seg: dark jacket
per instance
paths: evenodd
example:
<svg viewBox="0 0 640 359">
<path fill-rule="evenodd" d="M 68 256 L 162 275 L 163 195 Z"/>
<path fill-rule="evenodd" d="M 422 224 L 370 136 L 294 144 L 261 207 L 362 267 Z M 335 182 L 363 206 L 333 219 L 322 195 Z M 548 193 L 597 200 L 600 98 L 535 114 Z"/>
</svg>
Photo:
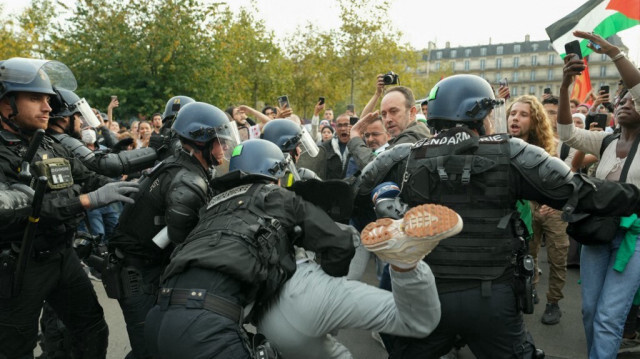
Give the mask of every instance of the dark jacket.
<svg viewBox="0 0 640 359">
<path fill-rule="evenodd" d="M 347 147 L 341 156 L 339 152 L 338 138 L 333 138 L 329 141 L 323 142 L 320 147 L 324 149 L 326 156 L 326 171 L 323 179 L 343 179 L 345 176 L 348 162 L 351 155 L 349 152 Z"/>
<path fill-rule="evenodd" d="M 414 121 L 403 131 L 397 136 L 393 138 L 388 141 L 390 148 L 397 144 L 408 143 L 414 143 L 422 139 L 431 137 L 430 131 L 424 123 L 416 121 Z"/>
</svg>

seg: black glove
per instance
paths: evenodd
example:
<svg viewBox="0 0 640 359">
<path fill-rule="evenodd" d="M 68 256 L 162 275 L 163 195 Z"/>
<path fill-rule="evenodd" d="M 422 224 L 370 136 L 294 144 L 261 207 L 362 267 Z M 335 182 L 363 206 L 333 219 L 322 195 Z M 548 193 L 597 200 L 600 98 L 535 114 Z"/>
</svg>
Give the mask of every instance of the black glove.
<svg viewBox="0 0 640 359">
<path fill-rule="evenodd" d="M 117 142 L 112 148 L 112 152 L 114 153 L 118 153 L 122 151 L 127 150 L 128 147 L 134 143 L 134 139 L 129 137 L 130 138 L 125 138 Z"/>
</svg>

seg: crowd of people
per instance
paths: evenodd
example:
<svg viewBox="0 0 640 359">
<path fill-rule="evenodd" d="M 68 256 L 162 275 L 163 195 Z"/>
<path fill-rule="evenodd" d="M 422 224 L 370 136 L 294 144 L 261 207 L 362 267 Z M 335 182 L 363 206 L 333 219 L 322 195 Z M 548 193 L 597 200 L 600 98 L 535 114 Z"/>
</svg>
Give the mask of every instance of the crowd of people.
<svg viewBox="0 0 640 359">
<path fill-rule="evenodd" d="M 358 115 L 353 106 L 338 115 L 320 97 L 309 120 L 298 117 L 287 102 L 257 110 L 244 104 L 222 108 L 182 95 L 169 99 L 163 111 L 129 121 L 118 120 L 119 97 L 112 95 L 105 114 L 75 94 L 75 77 L 65 65 L 54 61 L 14 58 L 0 61 L 0 314 L 0 358 L 31 358 L 41 330 L 42 358 L 106 358 L 110 329 L 90 278 L 101 281 L 109 298 L 119 301 L 132 350 L 126 358 L 349 358 L 352 354 L 335 338 L 338 329 L 355 328 L 373 332 L 392 358 L 451 358 L 465 344 L 479 358 L 539 358 L 545 356 L 525 327 L 522 313 L 530 313 L 542 294 L 538 264 L 540 247 L 545 244 L 550 267 L 545 309 L 539 320 L 546 325 L 559 324 L 568 264 L 580 267 L 583 323 L 588 347 L 575 349 L 577 357 L 614 358 L 618 352 L 640 351 L 640 338 L 636 332 L 640 293 L 640 219 L 640 166 L 634 165 L 640 139 L 640 73 L 618 48 L 595 34 L 577 31 L 573 35 L 592 41 L 594 51 L 610 56 L 622 76 L 616 91 L 600 90 L 588 105 L 570 99 L 570 87 L 586 65 L 572 53 L 566 56 L 560 93 L 510 98 L 509 87 L 492 88 L 486 80 L 473 75 L 453 75 L 438 82 L 425 100 L 417 100 L 410 88 L 389 84 L 382 73 L 375 78 L 373 96 Z M 379 288 L 360 282 L 371 257 L 376 258 Z"/>
</svg>

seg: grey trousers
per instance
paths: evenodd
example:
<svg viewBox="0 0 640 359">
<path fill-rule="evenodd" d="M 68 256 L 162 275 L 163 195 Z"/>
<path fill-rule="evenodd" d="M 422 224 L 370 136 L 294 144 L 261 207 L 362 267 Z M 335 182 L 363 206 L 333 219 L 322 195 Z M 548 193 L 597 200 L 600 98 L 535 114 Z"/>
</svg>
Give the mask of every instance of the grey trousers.
<svg viewBox="0 0 640 359">
<path fill-rule="evenodd" d="M 277 301 L 263 317 L 258 326 L 258 330 L 266 336 L 286 358 L 352 358 L 348 349 L 335 340 L 329 333 L 342 328 L 352 328 L 412 337 L 425 337 L 435 329 L 440 319 L 440 305 L 433 275 L 427 264 L 421 261 L 416 269 L 408 272 L 399 272 L 391 271 L 393 293 L 360 282 L 328 276 L 316 263 L 310 262 L 299 264 L 294 275 L 284 286 Z"/>
</svg>

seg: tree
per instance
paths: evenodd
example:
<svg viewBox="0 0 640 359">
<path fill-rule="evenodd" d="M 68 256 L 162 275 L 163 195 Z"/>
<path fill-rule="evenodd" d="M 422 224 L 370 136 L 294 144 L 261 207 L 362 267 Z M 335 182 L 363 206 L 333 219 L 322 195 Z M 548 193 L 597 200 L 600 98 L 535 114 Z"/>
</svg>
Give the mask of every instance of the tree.
<svg viewBox="0 0 640 359">
<path fill-rule="evenodd" d="M 43 56 L 45 38 L 47 38 L 49 33 L 49 24 L 55 13 L 55 7 L 50 0 L 33 0 L 30 6 L 14 19 L 13 16 L 0 16 L 0 52 L 4 60 L 13 57 L 28 57 L 39 58 Z M 4 12 L 0 3 L 0 15 Z"/>
</svg>

